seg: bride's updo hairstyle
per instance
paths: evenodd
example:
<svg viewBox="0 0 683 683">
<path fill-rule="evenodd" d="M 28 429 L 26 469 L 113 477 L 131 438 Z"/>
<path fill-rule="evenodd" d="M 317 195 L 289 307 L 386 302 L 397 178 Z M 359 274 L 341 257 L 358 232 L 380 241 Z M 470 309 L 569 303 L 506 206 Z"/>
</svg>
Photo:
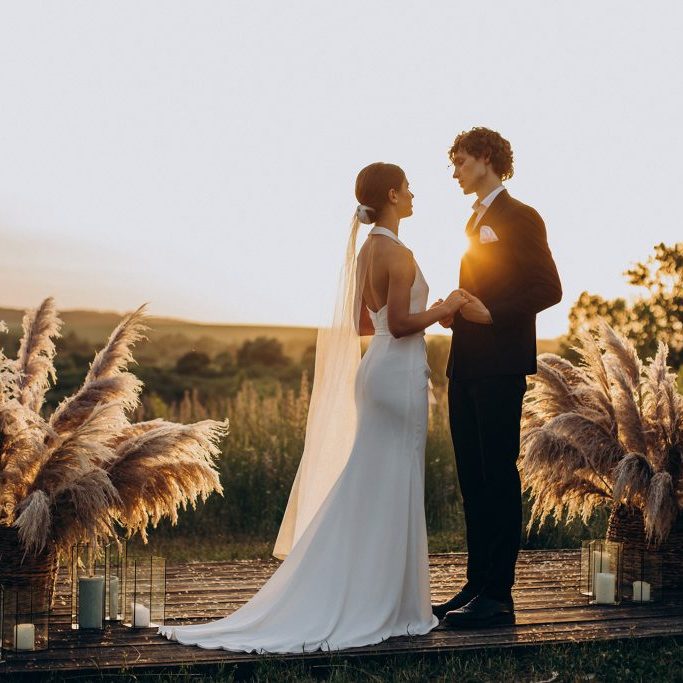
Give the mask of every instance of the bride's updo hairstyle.
<svg viewBox="0 0 683 683">
<path fill-rule="evenodd" d="M 399 190 L 406 177 L 404 172 L 398 165 L 382 162 L 375 162 L 362 169 L 357 176 L 355 190 L 356 197 L 360 205 L 358 214 L 362 223 L 375 223 L 382 211 L 388 202 L 388 192 L 392 189 Z"/>
</svg>

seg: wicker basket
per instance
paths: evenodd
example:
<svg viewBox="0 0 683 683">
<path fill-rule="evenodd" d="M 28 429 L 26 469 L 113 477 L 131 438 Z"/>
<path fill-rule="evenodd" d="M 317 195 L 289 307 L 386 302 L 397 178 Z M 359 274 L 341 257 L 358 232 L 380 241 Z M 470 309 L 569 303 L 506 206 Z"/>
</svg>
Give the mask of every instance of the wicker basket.
<svg viewBox="0 0 683 683">
<path fill-rule="evenodd" d="M 647 545 L 645 536 L 644 523 L 642 511 L 637 508 L 631 508 L 623 505 L 619 505 L 614 507 L 610 516 L 607 533 L 607 540 L 624 542 L 624 575 L 626 579 L 634 571 L 644 548 L 662 554 L 662 588 L 666 590 L 683 590 L 683 514 L 679 513 L 675 523 L 665 542 L 658 546 Z"/>
<path fill-rule="evenodd" d="M 0 584 L 12 588 L 20 588 L 31 587 L 34 595 L 40 596 L 38 601 L 47 608 L 52 605 L 54 590 L 58 567 L 57 555 L 53 545 L 49 546 L 37 555 L 26 553 L 19 540 L 17 530 L 12 527 L 0 526 Z"/>
</svg>

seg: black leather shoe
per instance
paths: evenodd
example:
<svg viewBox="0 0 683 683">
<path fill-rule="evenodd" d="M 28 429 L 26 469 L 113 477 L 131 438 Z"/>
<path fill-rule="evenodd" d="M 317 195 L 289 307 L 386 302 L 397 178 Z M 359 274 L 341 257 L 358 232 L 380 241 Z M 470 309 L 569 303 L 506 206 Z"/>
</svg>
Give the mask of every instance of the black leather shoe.
<svg viewBox="0 0 683 683">
<path fill-rule="evenodd" d="M 462 589 L 461 591 L 448 601 L 437 605 L 432 605 L 432 613 L 440 620 L 442 620 L 448 612 L 461 608 L 468 604 L 472 599 L 476 597 L 477 593 L 467 589 Z"/>
<path fill-rule="evenodd" d="M 478 628 L 502 625 L 510 625 L 515 623 L 514 604 L 510 601 L 503 602 L 483 595 L 478 595 L 463 607 L 449 612 L 444 617 L 446 624 L 453 627 L 470 628 Z"/>
</svg>

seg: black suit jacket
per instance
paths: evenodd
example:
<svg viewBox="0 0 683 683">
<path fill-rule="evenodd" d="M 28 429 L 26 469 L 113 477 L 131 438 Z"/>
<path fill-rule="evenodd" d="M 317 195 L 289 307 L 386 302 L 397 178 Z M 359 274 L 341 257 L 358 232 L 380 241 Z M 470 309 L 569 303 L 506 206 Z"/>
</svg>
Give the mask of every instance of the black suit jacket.
<svg viewBox="0 0 683 683">
<path fill-rule="evenodd" d="M 474 229 L 468 222 L 469 247 L 462 259 L 460 271 L 460 286 L 480 298 L 490 312 L 493 324 L 483 325 L 467 321 L 458 313 L 454 319 L 452 341 L 447 371 L 448 376 L 454 380 L 464 380 L 501 375 L 528 375 L 537 372 L 535 318 L 537 313 L 559 302 L 562 296 L 560 280 L 547 242 L 545 226 L 541 217 L 534 209 L 513 198 L 504 189 L 493 201 Z M 484 243 L 480 242 L 480 231 L 483 226 L 489 226 L 497 236 L 499 241 Z"/>
</svg>

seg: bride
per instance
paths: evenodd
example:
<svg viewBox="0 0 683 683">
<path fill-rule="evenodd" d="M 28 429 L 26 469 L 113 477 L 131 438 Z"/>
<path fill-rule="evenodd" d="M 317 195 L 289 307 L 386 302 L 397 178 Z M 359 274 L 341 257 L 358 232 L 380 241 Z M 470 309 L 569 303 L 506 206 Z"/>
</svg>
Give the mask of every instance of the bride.
<svg viewBox="0 0 683 683">
<path fill-rule="evenodd" d="M 467 294 L 458 290 L 426 309 L 428 286 L 411 252 L 398 238 L 400 220 L 412 215 L 412 195 L 404 172 L 396 165 L 377 162 L 361 170 L 356 180 L 356 196 L 360 204 L 354 217 L 333 325 L 319 333 L 315 373 L 304 451 L 273 554 L 285 560 L 255 596 L 231 615 L 208 624 L 160 627 L 160 633 L 183 644 L 245 652 L 294 653 L 338 649 L 374 644 L 393 636 L 425 634 L 439 624 L 430 605 L 427 540 L 424 507 L 424 458 L 428 413 L 428 374 L 424 336 L 425 328 L 454 314 L 467 300 Z M 355 244 L 359 223 L 375 223 L 356 259 Z M 359 335 L 374 335 L 361 362 Z"/>
</svg>

